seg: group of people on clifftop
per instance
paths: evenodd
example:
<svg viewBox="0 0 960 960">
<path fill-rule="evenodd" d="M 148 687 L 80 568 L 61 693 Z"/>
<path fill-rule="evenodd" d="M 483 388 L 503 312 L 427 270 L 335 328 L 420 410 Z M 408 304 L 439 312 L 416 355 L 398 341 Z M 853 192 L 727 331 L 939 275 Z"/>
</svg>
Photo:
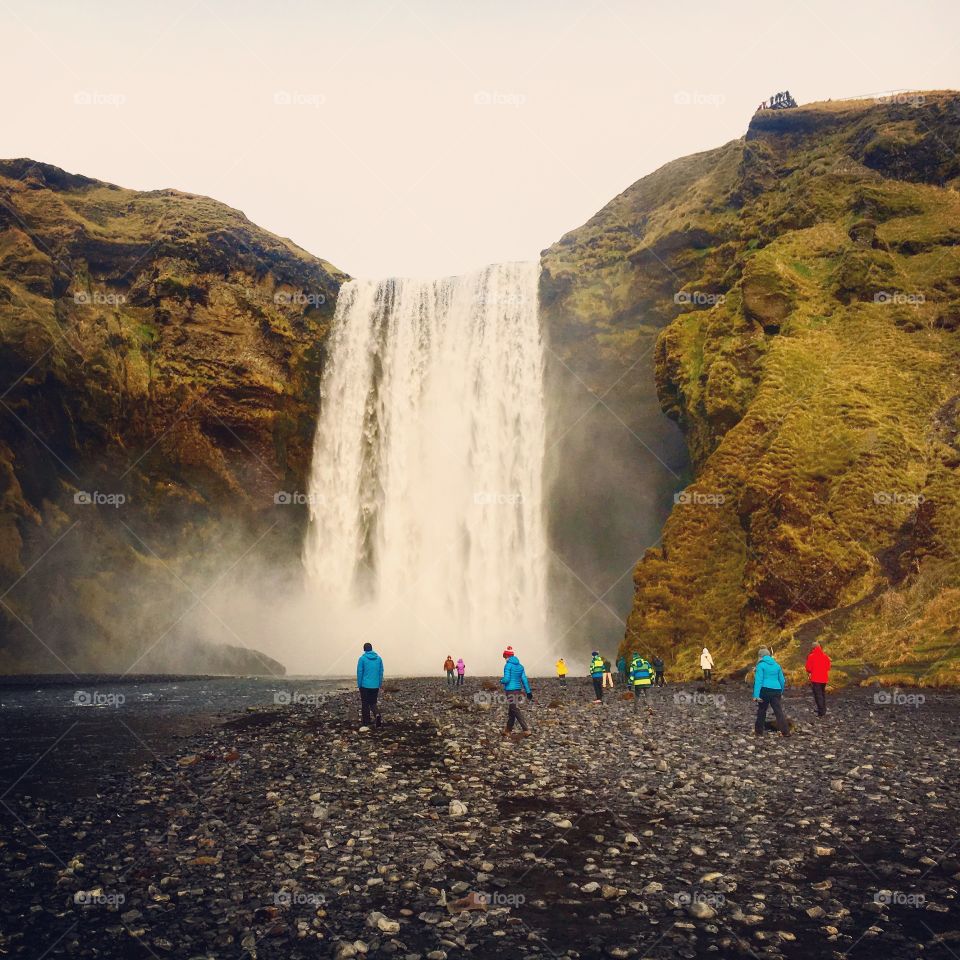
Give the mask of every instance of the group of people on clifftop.
<svg viewBox="0 0 960 960">
<path fill-rule="evenodd" d="M 783 710 L 782 699 L 787 684 L 783 670 L 767 646 L 759 647 L 753 682 L 753 698 L 757 706 L 754 731 L 758 735 L 765 734 L 767 711 L 772 709 L 778 731 L 784 737 L 791 736 L 791 725 Z M 508 708 L 503 736 L 508 738 L 518 726 L 523 737 L 531 736 L 530 726 L 522 709 L 524 701 L 533 701 L 533 692 L 524 667 L 512 647 L 503 650 L 504 670 L 500 681 Z M 646 693 L 652 686 L 665 686 L 665 669 L 663 659 L 656 655 L 650 660 L 635 651 L 628 662 L 622 654 L 617 661 L 618 679 L 632 689 L 634 710 L 643 701 L 649 712 L 653 712 Z M 383 724 L 377 698 L 383 685 L 384 669 L 383 660 L 366 642 L 357 666 L 357 682 L 360 698 L 362 726 L 366 729 L 373 721 L 378 728 Z M 815 640 L 805 663 L 817 716 L 822 718 L 826 713 L 826 691 L 832 660 Z M 603 705 L 603 690 L 614 685 L 610 661 L 593 650 L 588 668 L 595 696 L 594 705 Z M 463 686 L 466 667 L 462 657 L 455 662 L 449 654 L 443 664 L 448 685 Z M 713 682 L 714 658 L 705 646 L 700 655 L 700 667 L 708 690 Z M 561 656 L 556 665 L 558 680 L 565 687 L 568 670 L 565 660 Z"/>
</svg>

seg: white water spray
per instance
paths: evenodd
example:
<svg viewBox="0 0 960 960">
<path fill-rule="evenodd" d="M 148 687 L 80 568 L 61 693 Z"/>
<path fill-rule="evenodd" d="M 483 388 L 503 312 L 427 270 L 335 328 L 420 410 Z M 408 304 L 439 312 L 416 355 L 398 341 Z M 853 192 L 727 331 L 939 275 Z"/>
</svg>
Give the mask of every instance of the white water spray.
<svg viewBox="0 0 960 960">
<path fill-rule="evenodd" d="M 349 673 L 364 641 L 372 641 L 392 675 L 438 674 L 446 654 L 463 657 L 471 674 L 501 672 L 503 645 L 512 644 L 531 673 L 547 670 L 546 614 L 547 546 L 543 509 L 543 466 L 545 439 L 542 342 L 537 309 L 538 264 L 499 264 L 474 274 L 432 282 L 408 280 L 352 281 L 340 290 L 323 381 L 310 487 L 310 524 L 304 551 L 307 585 L 319 611 L 316 631 L 320 672 Z"/>
</svg>

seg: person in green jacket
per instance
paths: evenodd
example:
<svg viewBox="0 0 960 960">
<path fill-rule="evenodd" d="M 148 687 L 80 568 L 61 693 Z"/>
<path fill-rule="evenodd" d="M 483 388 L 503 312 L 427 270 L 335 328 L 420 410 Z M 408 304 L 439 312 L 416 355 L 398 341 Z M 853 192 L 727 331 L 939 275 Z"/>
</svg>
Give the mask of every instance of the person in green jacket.
<svg viewBox="0 0 960 960">
<path fill-rule="evenodd" d="M 597 651 L 593 651 L 591 657 L 589 672 L 592 680 L 595 694 L 594 704 L 602 704 L 603 694 L 603 685 L 604 663 L 603 659 Z"/>
<path fill-rule="evenodd" d="M 630 669 L 630 681 L 633 686 L 634 694 L 634 709 L 637 709 L 640 696 L 642 693 L 645 703 L 649 706 L 647 698 L 647 690 L 653 683 L 654 672 L 651 664 L 647 659 L 634 652 L 631 658 Z"/>
</svg>

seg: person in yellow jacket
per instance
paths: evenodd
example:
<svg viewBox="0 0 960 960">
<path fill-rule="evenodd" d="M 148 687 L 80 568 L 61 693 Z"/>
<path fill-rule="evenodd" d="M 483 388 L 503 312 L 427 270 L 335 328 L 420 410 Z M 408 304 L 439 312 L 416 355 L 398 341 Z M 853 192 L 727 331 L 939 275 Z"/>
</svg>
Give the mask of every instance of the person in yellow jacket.
<svg viewBox="0 0 960 960">
<path fill-rule="evenodd" d="M 567 672 L 567 666 L 563 657 L 557 659 L 556 668 L 558 678 L 561 685 L 565 687 Z"/>
</svg>

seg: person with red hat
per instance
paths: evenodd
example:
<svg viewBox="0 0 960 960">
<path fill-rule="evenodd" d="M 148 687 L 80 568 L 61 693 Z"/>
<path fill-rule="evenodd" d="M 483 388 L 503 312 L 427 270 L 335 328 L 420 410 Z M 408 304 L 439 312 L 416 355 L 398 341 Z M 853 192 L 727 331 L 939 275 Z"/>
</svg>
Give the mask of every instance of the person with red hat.
<svg viewBox="0 0 960 960">
<path fill-rule="evenodd" d="M 826 715 L 826 702 L 825 691 L 828 683 L 831 660 L 822 648 L 819 642 L 815 640 L 805 663 L 805 669 L 809 676 L 817 713 L 820 718 Z"/>
<path fill-rule="evenodd" d="M 524 692 L 528 701 L 532 701 L 533 697 L 531 688 L 523 666 L 514 652 L 512 646 L 508 646 L 503 652 L 503 657 L 505 661 L 503 676 L 501 680 L 508 703 L 508 713 L 506 727 L 503 734 L 505 738 L 511 735 L 515 724 L 519 724 L 522 732 L 522 736 L 527 737 L 531 735 L 528 724 L 520 709 Z"/>
</svg>

